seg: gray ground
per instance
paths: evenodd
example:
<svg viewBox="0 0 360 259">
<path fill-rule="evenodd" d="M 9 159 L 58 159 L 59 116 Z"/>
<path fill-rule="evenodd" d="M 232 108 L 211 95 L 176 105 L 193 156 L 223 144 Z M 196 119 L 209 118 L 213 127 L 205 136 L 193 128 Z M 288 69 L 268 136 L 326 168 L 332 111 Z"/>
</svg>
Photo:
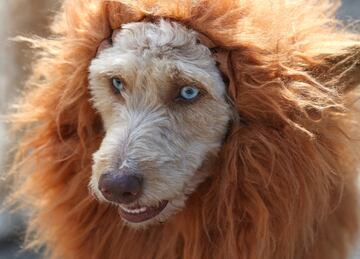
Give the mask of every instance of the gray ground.
<svg viewBox="0 0 360 259">
<path fill-rule="evenodd" d="M 44 34 L 44 26 L 37 26 L 40 24 L 44 25 L 47 21 L 42 18 L 37 18 L 35 22 L 33 16 L 43 17 L 53 8 L 54 4 L 57 0 L 31 0 L 31 5 L 29 5 L 30 0 L 1 0 L 0 7 L 0 19 L 4 19 L 9 13 L 9 6 L 12 19 L 12 21 L 17 20 L 11 25 L 3 26 L 4 22 L 0 27 L 0 50 L 5 50 L 0 53 L 0 86 L 9 85 L 10 81 L 17 81 L 21 83 L 23 79 L 22 73 L 15 73 L 16 69 L 16 64 L 25 64 L 24 57 L 28 54 L 18 51 L 11 52 L 11 46 L 3 40 L 9 35 L 9 30 L 14 31 L 18 34 L 25 32 L 30 32 L 38 34 Z M 0 215 L 0 259 L 37 259 L 41 256 L 33 253 L 21 252 L 21 241 L 20 234 L 23 230 L 20 217 L 9 216 L 9 214 L 4 213 Z M 360 19 L 360 0 L 343 0 L 344 4 L 338 14 L 341 19 L 350 20 Z M 6 104 L 11 96 L 17 91 L 0 87 L 0 111 L 4 111 Z M 0 143 L 0 174 L 4 169 L 1 165 L 5 162 L 1 160 L 5 155 L 4 143 Z M 359 249 L 350 259 L 360 259 L 360 241 L 359 243 Z M 0 137 L 5 135 L 4 126 L 0 122 Z M 4 61 L 10 58 L 14 59 L 13 66 L 10 66 Z M 0 197 L 3 196 L 4 188 L 0 188 Z M 26 11 L 18 6 L 23 6 L 26 2 Z M 20 24 L 19 28 L 11 26 L 14 24 Z M 3 137 L 1 139 L 8 139 Z"/>
</svg>

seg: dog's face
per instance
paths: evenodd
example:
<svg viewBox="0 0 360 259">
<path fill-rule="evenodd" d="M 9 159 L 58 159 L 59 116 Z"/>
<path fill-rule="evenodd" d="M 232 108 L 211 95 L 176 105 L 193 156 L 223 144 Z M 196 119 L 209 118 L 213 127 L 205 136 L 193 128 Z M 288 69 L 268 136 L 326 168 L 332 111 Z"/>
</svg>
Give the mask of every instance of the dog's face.
<svg viewBox="0 0 360 259">
<path fill-rule="evenodd" d="M 209 49 L 198 42 L 196 33 L 177 23 L 162 20 L 157 24 L 146 22 L 132 23 L 125 25 L 113 35 L 112 42 L 101 47 L 96 58 L 92 62 L 90 68 L 90 90 L 93 97 L 93 104 L 102 117 L 106 133 L 99 149 L 93 156 L 94 163 L 90 188 L 98 199 L 118 206 L 121 217 L 128 223 L 135 226 L 146 226 L 152 223 L 165 221 L 172 215 L 184 207 L 186 199 L 209 174 L 203 167 L 215 159 L 226 134 L 231 112 L 227 102 L 224 82 Z"/>
</svg>

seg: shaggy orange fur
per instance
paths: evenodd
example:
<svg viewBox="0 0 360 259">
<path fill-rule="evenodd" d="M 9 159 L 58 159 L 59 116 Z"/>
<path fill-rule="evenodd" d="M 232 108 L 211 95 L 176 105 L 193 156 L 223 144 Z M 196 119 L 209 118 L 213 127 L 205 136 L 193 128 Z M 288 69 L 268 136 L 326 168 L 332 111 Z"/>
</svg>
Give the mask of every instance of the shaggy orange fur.
<svg viewBox="0 0 360 259">
<path fill-rule="evenodd" d="M 359 115 L 354 108 L 360 69 L 360 39 L 358 34 L 343 30 L 334 16 L 334 3 L 324 0 L 269 1 L 253 0 L 171 0 L 106 1 L 102 0 L 65 0 L 61 12 L 54 21 L 52 38 L 32 40 L 34 47 L 41 48 L 25 93 L 13 118 L 15 128 L 23 131 L 13 172 L 22 183 L 16 189 L 15 197 L 33 210 L 29 226 L 29 245 L 37 247 L 46 245 L 49 258 L 85 259 L 139 258 L 143 259 L 164 258 L 315 259 L 334 259 L 345 258 L 358 230 L 358 213 L 355 181 L 359 155 Z M 88 192 L 88 184 L 91 172 L 91 155 L 98 147 L 104 133 L 100 119 L 89 103 L 88 80 L 88 68 L 100 42 L 125 23 L 140 20 L 147 17 L 163 17 L 178 21 L 205 35 L 223 49 L 229 51 L 228 66 L 224 71 L 232 81 L 227 92 L 240 119 L 233 122 L 212 177 L 202 184 L 188 201 L 185 209 L 165 224 L 144 230 L 135 230 L 123 226 L 115 208 L 97 202 Z"/>
</svg>

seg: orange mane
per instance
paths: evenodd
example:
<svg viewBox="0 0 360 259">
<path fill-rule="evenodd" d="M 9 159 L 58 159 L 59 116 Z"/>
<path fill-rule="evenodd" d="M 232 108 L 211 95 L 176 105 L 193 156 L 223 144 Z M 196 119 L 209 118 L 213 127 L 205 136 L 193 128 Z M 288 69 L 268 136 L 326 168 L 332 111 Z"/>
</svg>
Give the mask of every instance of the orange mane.
<svg viewBox="0 0 360 259">
<path fill-rule="evenodd" d="M 15 164 L 12 171 L 21 181 L 13 197 L 33 210 L 28 229 L 29 246 L 39 247 L 46 245 L 49 257 L 73 259 L 84 258 L 139 258 L 143 259 L 170 258 L 309 259 L 333 259 L 344 258 L 358 230 L 358 215 L 355 182 L 359 143 L 353 139 L 359 136 L 359 127 L 355 118 L 360 115 L 352 108 L 356 92 L 350 75 L 359 70 L 360 52 L 360 39 L 358 34 L 343 30 L 334 16 L 335 9 L 329 0 L 270 1 L 254 0 L 156 0 L 117 1 L 95 0 L 65 0 L 61 11 L 54 21 L 51 38 L 30 40 L 40 50 L 25 92 L 13 117 L 13 126 L 22 132 Z M 231 50 L 233 79 L 227 91 L 237 113 L 245 122 L 234 122 L 222 150 L 218 167 L 213 169 L 213 177 L 201 185 L 188 201 L 185 209 L 165 224 L 144 230 L 132 230 L 122 224 L 115 207 L 99 203 L 90 195 L 87 187 L 91 173 L 92 154 L 98 147 L 104 133 L 99 115 L 91 107 L 88 89 L 88 68 L 100 42 L 123 24 L 139 20 L 145 17 L 164 17 L 178 21 L 204 34 L 223 48 Z"/>
</svg>

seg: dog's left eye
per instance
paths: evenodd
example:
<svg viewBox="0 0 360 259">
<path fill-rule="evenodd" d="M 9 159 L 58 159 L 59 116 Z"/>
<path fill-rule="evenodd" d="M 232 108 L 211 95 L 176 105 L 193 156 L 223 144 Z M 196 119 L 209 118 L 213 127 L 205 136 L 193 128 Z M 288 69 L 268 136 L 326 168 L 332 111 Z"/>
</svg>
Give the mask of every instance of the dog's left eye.
<svg viewBox="0 0 360 259">
<path fill-rule="evenodd" d="M 180 98 L 184 100 L 190 101 L 195 99 L 199 96 L 200 92 L 199 88 L 198 88 L 194 86 L 186 86 L 182 88 L 180 92 Z"/>
<path fill-rule="evenodd" d="M 112 79 L 112 83 L 113 89 L 114 89 L 116 93 L 120 93 L 124 88 L 124 84 L 122 80 L 118 78 L 112 78 L 111 81 Z"/>
</svg>

